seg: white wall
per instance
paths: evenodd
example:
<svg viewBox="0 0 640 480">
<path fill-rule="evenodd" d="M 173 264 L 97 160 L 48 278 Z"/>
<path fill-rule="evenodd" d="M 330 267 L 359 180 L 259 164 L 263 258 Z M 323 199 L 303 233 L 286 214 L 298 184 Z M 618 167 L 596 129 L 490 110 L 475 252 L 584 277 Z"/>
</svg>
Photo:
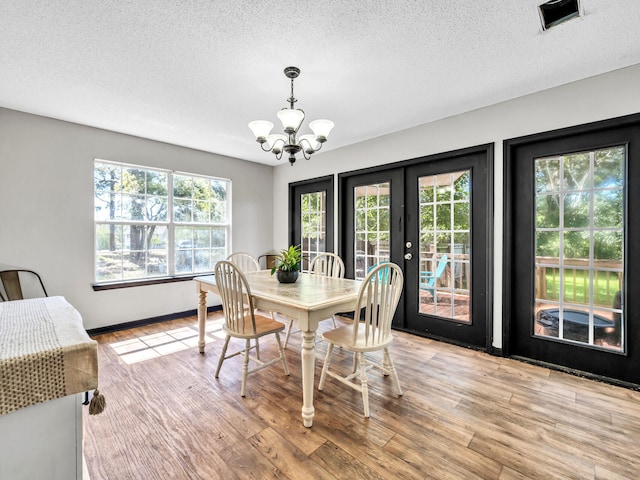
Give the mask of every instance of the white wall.
<svg viewBox="0 0 640 480">
<path fill-rule="evenodd" d="M 197 305 L 195 285 L 190 281 L 94 292 L 92 286 L 94 276 L 93 179 L 93 162 L 96 158 L 232 179 L 233 209 L 233 250 L 246 251 L 258 256 L 272 248 L 273 229 L 272 193 L 272 167 L 70 123 L 0 108 L 0 266 L 22 267 L 40 272 L 50 295 L 62 295 L 80 311 L 86 328 L 90 329 L 195 309 Z M 210 305 L 217 303 L 215 297 L 208 300 Z"/>
<path fill-rule="evenodd" d="M 288 183 L 295 181 L 385 164 L 492 142 L 495 144 L 494 201 L 495 242 L 494 283 L 494 347 L 501 348 L 502 259 L 503 159 L 503 141 L 512 138 L 640 112 L 640 64 L 587 79 L 406 130 L 348 147 L 320 153 L 309 161 L 299 160 L 294 167 L 280 166 L 274 169 L 274 245 L 284 246 L 288 240 L 287 212 L 288 208 Z M 340 125 L 336 125 L 334 132 L 339 132 Z"/>
<path fill-rule="evenodd" d="M 194 309 L 197 305 L 193 282 L 186 282 L 93 292 L 93 159 L 98 158 L 229 178 L 233 181 L 234 250 L 245 250 L 257 256 L 271 249 L 285 247 L 288 241 L 288 186 L 290 182 L 389 163 L 491 142 L 495 142 L 495 221 L 494 346 L 501 348 L 502 194 L 502 143 L 504 139 L 640 112 L 640 65 L 620 70 L 385 136 L 363 143 L 319 154 L 309 161 L 299 160 L 292 168 L 287 163 L 275 168 L 106 131 L 0 108 L 0 264 L 34 269 L 41 273 L 51 294 L 64 295 L 81 313 L 89 329 Z"/>
</svg>

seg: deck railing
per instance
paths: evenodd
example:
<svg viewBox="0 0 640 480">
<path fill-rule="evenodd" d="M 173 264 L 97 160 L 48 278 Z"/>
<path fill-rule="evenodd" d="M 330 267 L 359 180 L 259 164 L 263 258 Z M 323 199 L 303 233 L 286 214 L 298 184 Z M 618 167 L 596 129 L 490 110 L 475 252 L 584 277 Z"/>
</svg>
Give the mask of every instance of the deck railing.
<svg viewBox="0 0 640 480">
<path fill-rule="evenodd" d="M 621 261 L 603 260 L 593 260 L 591 266 L 588 259 L 563 259 L 562 269 L 564 270 L 564 276 L 563 301 L 580 304 L 589 304 L 590 294 L 593 285 L 593 304 L 609 307 L 613 305 L 614 299 L 617 292 L 622 289 L 623 281 L 623 265 Z M 536 257 L 536 274 L 535 278 L 536 298 L 543 300 L 560 300 L 560 263 L 558 257 Z M 593 270 L 593 282 L 588 273 Z"/>
</svg>

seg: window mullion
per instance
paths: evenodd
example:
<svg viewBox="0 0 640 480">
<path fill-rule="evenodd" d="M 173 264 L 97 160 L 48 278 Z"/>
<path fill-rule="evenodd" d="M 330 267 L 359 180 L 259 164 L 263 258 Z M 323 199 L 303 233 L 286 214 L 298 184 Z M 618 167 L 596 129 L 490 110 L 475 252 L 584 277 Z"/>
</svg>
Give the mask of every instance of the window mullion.
<svg viewBox="0 0 640 480">
<path fill-rule="evenodd" d="M 168 240 L 167 238 L 168 244 L 167 246 L 168 250 L 167 255 L 168 269 L 168 274 L 172 276 L 175 275 L 175 232 L 174 209 L 174 203 L 173 199 L 174 189 L 174 172 L 171 172 L 168 176 L 168 192 L 167 190 L 168 198 Z"/>
</svg>

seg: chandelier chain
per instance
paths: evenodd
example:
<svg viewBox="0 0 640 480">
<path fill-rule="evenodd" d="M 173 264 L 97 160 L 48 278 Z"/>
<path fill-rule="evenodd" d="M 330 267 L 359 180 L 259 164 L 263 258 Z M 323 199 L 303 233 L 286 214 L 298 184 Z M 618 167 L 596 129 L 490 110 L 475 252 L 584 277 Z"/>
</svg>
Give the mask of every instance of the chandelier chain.
<svg viewBox="0 0 640 480">
<path fill-rule="evenodd" d="M 291 78 L 291 95 L 289 99 L 287 100 L 290 104 L 290 108 L 293 109 L 294 107 L 294 103 L 298 102 L 297 101 L 294 96 L 294 78 Z"/>
</svg>

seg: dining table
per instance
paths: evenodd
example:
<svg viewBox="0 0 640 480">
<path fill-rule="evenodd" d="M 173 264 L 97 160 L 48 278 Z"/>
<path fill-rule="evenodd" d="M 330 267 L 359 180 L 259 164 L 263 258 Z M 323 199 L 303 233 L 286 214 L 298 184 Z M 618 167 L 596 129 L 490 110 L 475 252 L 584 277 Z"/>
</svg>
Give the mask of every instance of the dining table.
<svg viewBox="0 0 640 480">
<path fill-rule="evenodd" d="M 312 427 L 314 414 L 313 399 L 314 395 L 315 337 L 319 322 L 341 312 L 354 312 L 362 281 L 301 272 L 295 283 L 280 283 L 269 269 L 245 273 L 255 308 L 261 310 L 275 312 L 296 320 L 302 333 L 301 359 L 303 400 L 302 409 L 302 419 L 305 427 Z M 209 292 L 219 294 L 214 275 L 194 277 L 199 298 L 198 309 L 198 324 L 199 338 L 198 343 L 200 354 L 205 352 L 205 328 L 207 317 L 207 296 Z"/>
</svg>

